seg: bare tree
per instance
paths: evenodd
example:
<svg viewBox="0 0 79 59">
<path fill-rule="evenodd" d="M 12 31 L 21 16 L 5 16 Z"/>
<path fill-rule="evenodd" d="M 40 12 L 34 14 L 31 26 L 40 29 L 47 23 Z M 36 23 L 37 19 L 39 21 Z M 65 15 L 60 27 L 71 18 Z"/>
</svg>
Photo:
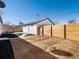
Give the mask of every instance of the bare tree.
<svg viewBox="0 0 79 59">
<path fill-rule="evenodd" d="M 77 20 L 76 19 L 72 19 L 68 21 L 68 24 L 76 24 L 77 22 Z"/>
<path fill-rule="evenodd" d="M 3 23 L 5 24 L 3 25 L 9 25 L 10 27 L 11 23 L 12 22 L 7 21 Z"/>
<path fill-rule="evenodd" d="M 24 25 L 24 23 L 20 21 L 19 23 L 19 27 L 20 26 Z"/>
<path fill-rule="evenodd" d="M 53 20 L 54 24 L 59 24 L 59 22 L 55 20 Z"/>
</svg>

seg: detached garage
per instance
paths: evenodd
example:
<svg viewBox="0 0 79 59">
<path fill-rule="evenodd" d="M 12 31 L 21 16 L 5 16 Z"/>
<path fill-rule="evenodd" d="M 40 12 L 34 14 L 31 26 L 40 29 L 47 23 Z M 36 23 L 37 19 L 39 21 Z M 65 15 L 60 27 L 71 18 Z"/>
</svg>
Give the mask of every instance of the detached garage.
<svg viewBox="0 0 79 59">
<path fill-rule="evenodd" d="M 45 18 L 47 19 L 43 19 L 38 21 L 33 22 L 23 25 L 23 33 L 29 34 L 33 34 L 37 35 L 38 33 L 38 31 L 39 27 L 49 25 L 54 25 L 54 24 L 49 18 Z"/>
</svg>

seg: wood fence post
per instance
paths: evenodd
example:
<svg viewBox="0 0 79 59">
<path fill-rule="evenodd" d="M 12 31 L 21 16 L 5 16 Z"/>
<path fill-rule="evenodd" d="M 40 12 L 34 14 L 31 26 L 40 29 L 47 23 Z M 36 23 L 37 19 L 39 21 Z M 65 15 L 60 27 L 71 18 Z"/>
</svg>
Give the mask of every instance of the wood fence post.
<svg viewBox="0 0 79 59">
<path fill-rule="evenodd" d="M 40 35 L 40 27 L 37 27 L 37 35 Z"/>
<path fill-rule="evenodd" d="M 52 24 L 51 26 L 51 38 L 52 36 Z"/>
<path fill-rule="evenodd" d="M 44 36 L 44 26 L 42 26 L 42 36 Z"/>
<path fill-rule="evenodd" d="M 66 39 L 66 25 L 64 25 L 64 39 Z"/>
</svg>

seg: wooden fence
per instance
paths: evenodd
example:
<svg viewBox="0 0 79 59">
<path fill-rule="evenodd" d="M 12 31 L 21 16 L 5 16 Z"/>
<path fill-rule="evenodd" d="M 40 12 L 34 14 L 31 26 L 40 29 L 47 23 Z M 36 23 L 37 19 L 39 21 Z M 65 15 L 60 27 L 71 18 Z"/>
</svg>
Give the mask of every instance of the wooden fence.
<svg viewBox="0 0 79 59">
<path fill-rule="evenodd" d="M 45 36 L 49 36 L 54 37 L 52 36 L 57 37 L 67 39 L 79 41 L 79 24 L 70 24 L 66 25 L 54 25 L 44 26 L 40 27 L 39 31 L 40 29 L 39 33 L 40 31 L 39 35 Z"/>
</svg>

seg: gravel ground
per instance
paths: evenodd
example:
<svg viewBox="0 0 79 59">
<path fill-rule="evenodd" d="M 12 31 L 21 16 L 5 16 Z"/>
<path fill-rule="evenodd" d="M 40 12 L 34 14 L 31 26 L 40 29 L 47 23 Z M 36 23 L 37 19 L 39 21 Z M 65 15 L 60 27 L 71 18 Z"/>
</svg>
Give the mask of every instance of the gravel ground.
<svg viewBox="0 0 79 59">
<path fill-rule="evenodd" d="M 58 58 L 52 55 L 45 51 L 34 45 L 29 42 L 26 41 L 22 39 L 14 39 L 16 40 L 11 40 L 11 43 L 13 48 L 15 59 L 58 59 Z"/>
<path fill-rule="evenodd" d="M 67 40 L 66 39 L 54 38 L 53 36 L 53 38 L 45 36 L 46 37 L 41 37 L 38 36 L 29 38 L 24 39 L 20 39 L 20 38 L 14 40 L 10 40 L 11 43 L 13 48 L 15 59 L 79 59 L 79 42 Z"/>
</svg>

